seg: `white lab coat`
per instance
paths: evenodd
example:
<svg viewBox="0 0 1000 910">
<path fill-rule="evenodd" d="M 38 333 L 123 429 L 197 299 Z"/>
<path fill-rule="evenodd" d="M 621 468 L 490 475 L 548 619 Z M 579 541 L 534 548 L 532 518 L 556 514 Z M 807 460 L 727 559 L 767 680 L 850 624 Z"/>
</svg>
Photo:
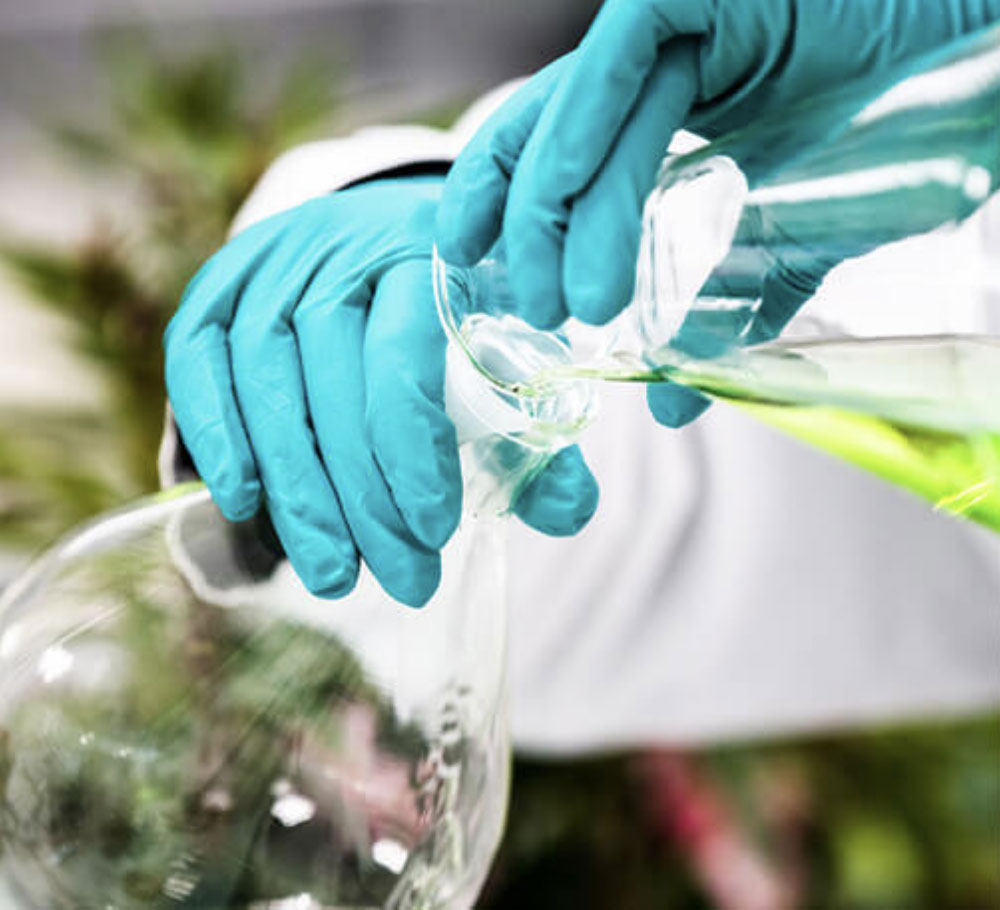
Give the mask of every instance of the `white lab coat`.
<svg viewBox="0 0 1000 910">
<path fill-rule="evenodd" d="M 702 743 L 976 711 L 1000 704 L 1000 537 L 938 513 L 908 494 L 719 405 L 684 431 L 668 431 L 651 421 L 639 387 L 606 389 L 601 416 L 581 443 L 601 486 L 601 504 L 594 521 L 575 539 L 548 539 L 513 521 L 510 550 L 511 626 L 509 669 L 514 740 L 521 749 L 539 752 L 575 752 L 654 743 Z M 982 284 L 963 264 L 982 225 L 970 224 L 954 238 L 931 237 L 877 253 L 842 269 L 809 307 L 816 314 L 874 334 L 879 326 L 968 330 L 978 326 Z M 348 138 L 306 144 L 282 156 L 266 174 L 236 219 L 234 230 L 322 194 L 411 162 L 450 162 L 509 87 L 484 98 L 449 132 L 402 126 L 364 130 Z M 175 480 L 176 436 L 168 430 L 161 461 L 165 483 Z M 927 285 L 948 283 L 949 312 L 942 313 Z"/>
</svg>

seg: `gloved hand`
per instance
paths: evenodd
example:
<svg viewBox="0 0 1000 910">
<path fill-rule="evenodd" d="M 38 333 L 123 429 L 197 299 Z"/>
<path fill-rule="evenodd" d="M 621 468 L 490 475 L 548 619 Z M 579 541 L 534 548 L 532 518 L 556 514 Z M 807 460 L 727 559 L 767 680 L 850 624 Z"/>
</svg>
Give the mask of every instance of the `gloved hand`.
<svg viewBox="0 0 1000 910">
<path fill-rule="evenodd" d="M 854 78 L 877 73 L 1000 19 L 999 0 L 607 0 L 579 49 L 529 80 L 480 130 L 451 170 L 438 214 L 437 242 L 445 260 L 470 266 L 491 247 L 503 226 L 511 288 L 522 316 L 540 328 L 554 327 L 570 314 L 587 322 L 604 323 L 631 299 L 643 206 L 671 137 L 683 125 L 710 137 L 749 123 L 758 113 L 780 110 L 799 99 Z M 760 338 L 775 336 L 823 279 L 822 267 L 804 275 L 776 275 L 768 282 L 753 335 Z M 674 386 L 650 386 L 649 400 L 655 417 L 668 425 L 680 425 L 704 410 L 704 398 Z"/>
<path fill-rule="evenodd" d="M 362 557 L 387 593 L 408 605 L 422 605 L 436 589 L 440 576 L 439 550 L 454 531 L 460 516 L 462 489 L 455 431 L 443 407 L 445 336 L 437 320 L 431 277 L 432 230 L 442 179 L 424 178 L 370 183 L 306 203 L 245 230 L 223 247 L 194 277 L 166 333 L 166 382 L 178 429 L 217 505 L 229 520 L 247 519 L 264 503 L 291 562 L 308 589 L 321 596 L 340 597 L 353 588 Z M 596 508 L 597 488 L 576 447 L 563 451 L 520 497 L 514 509 L 525 522 L 549 534 L 575 534 Z"/>
</svg>

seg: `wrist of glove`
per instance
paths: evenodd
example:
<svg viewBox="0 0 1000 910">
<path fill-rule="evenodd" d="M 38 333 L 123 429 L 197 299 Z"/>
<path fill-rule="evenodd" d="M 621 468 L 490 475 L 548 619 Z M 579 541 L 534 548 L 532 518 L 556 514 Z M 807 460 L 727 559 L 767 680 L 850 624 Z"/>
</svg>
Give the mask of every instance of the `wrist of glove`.
<svg viewBox="0 0 1000 910">
<path fill-rule="evenodd" d="M 372 182 L 317 199 L 246 229 L 215 254 L 191 281 L 165 336 L 167 388 L 178 429 L 199 473 L 225 517 L 241 521 L 265 507 L 288 558 L 307 587 L 320 596 L 340 597 L 352 590 L 362 559 L 388 594 L 411 606 L 425 603 L 437 587 L 441 571 L 440 552 L 460 519 L 462 487 L 455 431 L 444 410 L 445 337 L 437 319 L 430 274 L 432 236 L 442 179 L 425 177 Z M 527 523 L 552 535 L 578 532 L 596 509 L 597 487 L 576 447 L 564 451 L 521 495 L 513 510 Z"/>
</svg>

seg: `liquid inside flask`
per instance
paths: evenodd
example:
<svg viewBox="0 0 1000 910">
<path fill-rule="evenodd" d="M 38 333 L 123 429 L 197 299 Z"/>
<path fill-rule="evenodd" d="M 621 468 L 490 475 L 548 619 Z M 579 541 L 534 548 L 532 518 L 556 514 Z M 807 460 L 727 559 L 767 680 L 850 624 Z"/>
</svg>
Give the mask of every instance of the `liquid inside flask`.
<svg viewBox="0 0 1000 910">
<path fill-rule="evenodd" d="M 186 485 L 104 518 L 65 539 L 5 592 L 0 623 L 0 895 L 5 910 L 298 910 L 470 908 L 484 880 L 501 834 L 507 798 L 509 749 L 504 700 L 505 578 L 503 513 L 515 495 L 585 418 L 584 410 L 529 411 L 511 397 L 498 397 L 475 370 L 453 357 L 448 399 L 464 436 L 465 509 L 460 527 L 443 553 L 442 587 L 421 611 L 395 603 L 364 572 L 353 594 L 335 603 L 314 598 L 299 583 L 265 519 L 228 524 L 200 484 Z"/>
<path fill-rule="evenodd" d="M 1000 533 L 1000 217 L 1000 29 L 994 28 L 909 65 L 879 82 L 859 82 L 779 112 L 684 155 L 667 156 L 646 205 L 633 300 L 619 316 L 600 328 L 569 320 L 554 333 L 567 345 L 569 363 L 552 363 L 510 391 L 545 398 L 559 388 L 605 380 L 678 383 L 744 410 L 755 417 L 921 495 L 937 508 L 972 519 Z M 518 347 L 543 346 L 542 335 L 515 315 L 502 242 L 472 269 L 436 260 L 435 293 L 453 338 L 473 356 L 484 338 Z M 868 255 L 907 257 L 930 279 L 918 283 L 903 271 L 895 284 L 867 278 L 850 286 L 844 276 Z M 850 302 L 818 309 L 808 302 L 778 335 L 795 306 L 823 284 L 851 287 Z M 984 212 L 993 212 L 993 235 L 985 232 Z M 924 247 L 937 262 L 920 262 Z"/>
</svg>

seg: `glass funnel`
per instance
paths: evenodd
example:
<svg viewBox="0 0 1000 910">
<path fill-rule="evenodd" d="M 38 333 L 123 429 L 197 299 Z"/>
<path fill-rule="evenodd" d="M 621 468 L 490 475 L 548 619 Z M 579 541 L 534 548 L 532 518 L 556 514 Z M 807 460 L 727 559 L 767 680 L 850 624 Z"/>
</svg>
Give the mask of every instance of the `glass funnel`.
<svg viewBox="0 0 1000 910">
<path fill-rule="evenodd" d="M 453 338 L 475 360 L 482 340 L 538 353 L 549 335 L 564 352 L 525 382 L 511 383 L 479 358 L 480 367 L 510 393 L 546 398 L 594 379 L 678 383 L 724 401 L 929 498 L 939 508 L 968 516 L 1000 532 L 1000 255 L 1000 222 L 996 192 L 1000 182 L 1000 29 L 992 29 L 898 70 L 892 77 L 855 83 L 754 123 L 685 155 L 667 156 L 645 208 L 633 300 L 617 318 L 599 328 L 569 320 L 554 333 L 539 332 L 519 318 L 507 281 L 503 242 L 475 267 L 463 268 L 435 260 L 435 287 L 439 308 Z M 795 307 L 819 289 L 819 295 L 794 315 Z"/>
<path fill-rule="evenodd" d="M 315 599 L 299 584 L 265 517 L 237 524 L 226 523 L 200 484 L 181 487 L 94 522 L 57 545 L 5 593 L 0 607 L 0 897 L 4 910 L 345 910 L 463 910 L 473 905 L 501 835 L 507 798 L 509 749 L 504 700 L 506 596 L 503 510 L 586 415 L 541 404 L 526 409 L 459 368 L 450 371 L 449 397 L 462 429 L 466 504 L 460 527 L 442 554 L 442 585 L 424 609 L 414 611 L 391 600 L 365 572 L 351 596 L 334 602 Z"/>
</svg>

